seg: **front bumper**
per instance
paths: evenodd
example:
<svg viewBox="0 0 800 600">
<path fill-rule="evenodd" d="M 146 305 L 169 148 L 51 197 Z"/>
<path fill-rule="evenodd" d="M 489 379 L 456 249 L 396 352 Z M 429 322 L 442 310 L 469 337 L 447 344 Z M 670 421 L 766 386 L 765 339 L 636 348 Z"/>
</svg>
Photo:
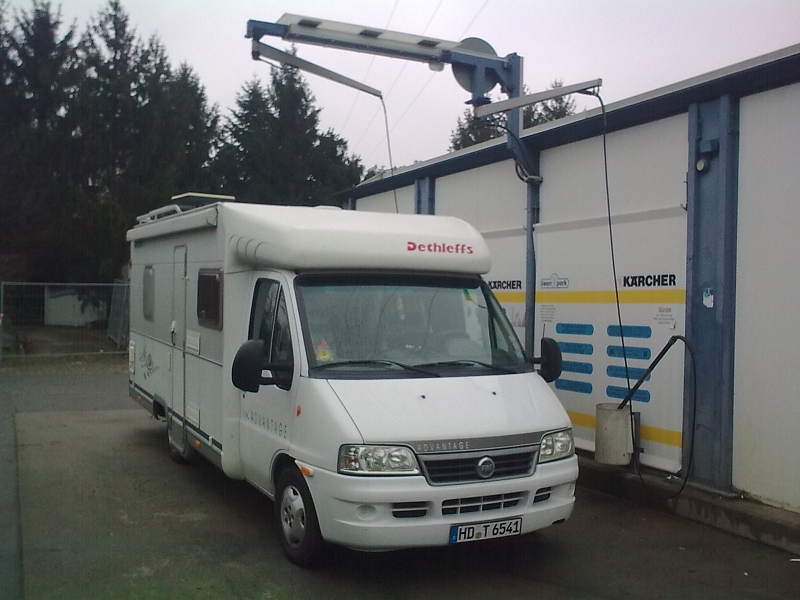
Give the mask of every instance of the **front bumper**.
<svg viewBox="0 0 800 600">
<path fill-rule="evenodd" d="M 471 524 L 517 517 L 522 517 L 522 535 L 568 519 L 573 509 L 575 484 L 578 474 L 578 458 L 574 456 L 567 459 L 539 465 L 530 477 L 442 486 L 430 486 L 423 476 L 399 477 L 360 477 L 344 475 L 316 468 L 306 479 L 315 504 L 322 534 L 325 540 L 358 550 L 378 551 L 412 547 L 448 545 L 451 525 Z"/>
</svg>

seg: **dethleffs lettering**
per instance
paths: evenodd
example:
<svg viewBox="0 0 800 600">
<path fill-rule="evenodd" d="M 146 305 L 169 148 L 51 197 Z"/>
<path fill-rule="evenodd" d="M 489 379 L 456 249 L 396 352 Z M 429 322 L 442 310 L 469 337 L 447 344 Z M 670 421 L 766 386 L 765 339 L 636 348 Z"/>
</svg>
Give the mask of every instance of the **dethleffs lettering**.
<svg viewBox="0 0 800 600">
<path fill-rule="evenodd" d="M 650 275 L 640 275 L 622 276 L 622 287 L 673 287 L 677 285 L 677 276 L 674 274 L 652 274 Z"/>
<path fill-rule="evenodd" d="M 469 255 L 473 254 L 473 247 L 463 244 L 431 243 L 419 243 L 411 241 L 407 241 L 407 252 L 423 252 L 445 254 L 465 254 Z"/>
</svg>

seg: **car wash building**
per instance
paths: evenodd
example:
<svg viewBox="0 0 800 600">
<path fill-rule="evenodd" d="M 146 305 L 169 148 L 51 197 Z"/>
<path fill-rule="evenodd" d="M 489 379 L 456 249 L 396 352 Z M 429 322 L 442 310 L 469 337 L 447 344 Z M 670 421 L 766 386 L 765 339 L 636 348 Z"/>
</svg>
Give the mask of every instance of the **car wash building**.
<svg viewBox="0 0 800 600">
<path fill-rule="evenodd" d="M 800 276 L 800 177 L 800 45 L 622 101 L 572 116 L 524 131 L 521 140 L 539 171 L 522 181 L 504 140 L 494 140 L 383 175 L 346 192 L 347 202 L 355 210 L 454 215 L 471 223 L 485 236 L 493 256 L 488 281 L 529 350 L 544 336 L 557 339 L 563 354 L 563 374 L 553 385 L 573 421 L 578 448 L 595 451 L 598 403 L 619 403 L 673 336 L 684 336 L 693 349 L 694 361 L 678 342 L 632 395 L 632 409 L 640 414 L 641 463 L 669 473 L 685 469 L 692 454 L 690 482 L 715 491 L 747 495 L 766 503 L 800 513 L 800 396 L 794 376 L 800 362 Z"/>
</svg>

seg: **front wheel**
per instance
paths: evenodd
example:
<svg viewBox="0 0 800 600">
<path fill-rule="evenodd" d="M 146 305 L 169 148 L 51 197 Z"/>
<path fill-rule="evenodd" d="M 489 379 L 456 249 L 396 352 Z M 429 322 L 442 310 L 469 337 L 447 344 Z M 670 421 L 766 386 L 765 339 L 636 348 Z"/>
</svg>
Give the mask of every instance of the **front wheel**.
<svg viewBox="0 0 800 600">
<path fill-rule="evenodd" d="M 316 512 L 310 492 L 303 476 L 295 466 L 290 466 L 282 472 L 277 482 L 274 506 L 274 515 L 283 551 L 292 563 L 302 567 L 312 566 L 319 558 L 323 547 L 323 542 L 318 523 Z"/>
</svg>

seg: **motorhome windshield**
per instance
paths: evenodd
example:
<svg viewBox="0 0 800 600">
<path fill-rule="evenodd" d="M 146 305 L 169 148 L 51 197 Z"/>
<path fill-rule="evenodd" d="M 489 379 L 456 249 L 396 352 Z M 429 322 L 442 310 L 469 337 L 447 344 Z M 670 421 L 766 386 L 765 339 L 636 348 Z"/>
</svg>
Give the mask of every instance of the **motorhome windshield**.
<svg viewBox="0 0 800 600">
<path fill-rule="evenodd" d="M 408 275 L 328 275 L 300 275 L 295 281 L 312 377 L 337 378 L 398 376 L 405 377 L 484 375 L 510 372 L 517 373 L 532 370 L 525 359 L 521 345 L 506 317 L 485 283 L 479 277 Z"/>
</svg>

